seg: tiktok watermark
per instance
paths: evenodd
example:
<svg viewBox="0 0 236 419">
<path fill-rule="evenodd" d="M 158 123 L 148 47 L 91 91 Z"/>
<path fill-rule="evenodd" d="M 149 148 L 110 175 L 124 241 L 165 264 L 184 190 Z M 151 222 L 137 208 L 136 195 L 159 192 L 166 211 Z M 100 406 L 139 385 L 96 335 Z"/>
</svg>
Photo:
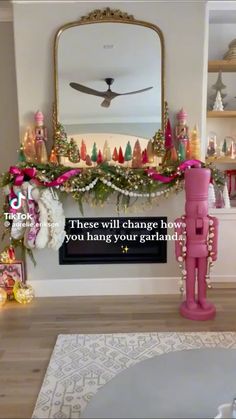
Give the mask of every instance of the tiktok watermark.
<svg viewBox="0 0 236 419">
<path fill-rule="evenodd" d="M 12 209 L 17 210 L 21 208 L 23 204 L 23 201 L 31 200 L 33 199 L 31 194 L 32 188 L 32 186 L 31 185 L 27 187 L 26 191 L 26 195 L 25 195 L 21 192 L 20 191 L 15 194 L 16 196 L 11 199 L 9 204 Z"/>
<path fill-rule="evenodd" d="M 32 185 L 29 185 L 23 194 L 21 191 L 14 193 L 14 197 L 9 200 L 10 212 L 4 212 L 4 219 L 5 217 L 4 225 L 6 228 L 10 227 L 14 223 L 14 228 L 37 228 L 46 227 L 51 228 L 58 227 L 59 223 L 52 223 L 45 221 L 39 220 L 39 215 L 37 205 L 35 201 L 35 208 L 31 209 L 31 213 L 28 212 L 28 208 L 27 204 L 29 201 L 33 202 L 33 198 L 31 193 L 33 188 Z"/>
</svg>

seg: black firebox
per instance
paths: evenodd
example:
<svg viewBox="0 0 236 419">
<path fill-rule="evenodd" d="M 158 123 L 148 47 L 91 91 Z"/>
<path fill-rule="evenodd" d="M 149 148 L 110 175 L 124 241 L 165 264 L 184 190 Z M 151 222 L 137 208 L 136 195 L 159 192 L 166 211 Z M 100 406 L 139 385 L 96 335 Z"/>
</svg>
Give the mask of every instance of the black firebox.
<svg viewBox="0 0 236 419">
<path fill-rule="evenodd" d="M 59 251 L 59 261 L 61 265 L 72 264 L 102 264 L 125 263 L 167 263 L 167 217 L 132 217 L 128 218 L 112 217 L 110 218 L 66 218 L 66 237 Z"/>
</svg>

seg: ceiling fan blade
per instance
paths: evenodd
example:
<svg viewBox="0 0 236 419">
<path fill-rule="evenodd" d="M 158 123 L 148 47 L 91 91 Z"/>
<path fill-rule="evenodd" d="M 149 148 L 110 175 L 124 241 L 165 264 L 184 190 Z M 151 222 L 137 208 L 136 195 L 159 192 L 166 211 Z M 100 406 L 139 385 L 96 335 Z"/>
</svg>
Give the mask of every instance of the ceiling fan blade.
<svg viewBox="0 0 236 419">
<path fill-rule="evenodd" d="M 105 97 L 107 92 L 106 91 L 104 92 L 98 91 L 94 89 L 88 87 L 74 82 L 70 82 L 69 84 L 72 88 L 81 92 L 84 93 L 101 97 Z"/>
<path fill-rule="evenodd" d="M 121 94 L 117 93 L 116 95 L 118 96 L 123 95 L 128 95 L 140 93 L 153 89 L 153 87 L 147 87 L 149 88 L 140 89 L 142 90 L 133 91 L 125 93 L 119 93 Z"/>
<path fill-rule="evenodd" d="M 108 98 L 104 99 L 102 103 L 101 102 L 101 106 L 106 108 L 110 107 L 111 101 L 111 99 L 106 99 Z"/>
</svg>

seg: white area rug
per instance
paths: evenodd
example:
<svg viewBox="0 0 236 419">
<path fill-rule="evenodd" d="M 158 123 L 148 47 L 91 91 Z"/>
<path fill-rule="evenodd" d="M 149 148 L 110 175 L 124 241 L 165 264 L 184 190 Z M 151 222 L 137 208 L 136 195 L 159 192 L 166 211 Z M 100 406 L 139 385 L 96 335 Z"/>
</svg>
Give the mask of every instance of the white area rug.
<svg viewBox="0 0 236 419">
<path fill-rule="evenodd" d="M 140 333 L 118 334 L 80 335 L 59 335 L 39 394 L 33 415 L 33 419 L 60 418 L 66 418 L 70 419 L 79 418 L 87 404 L 96 392 L 106 383 L 126 368 L 130 367 L 143 360 L 172 351 L 217 347 L 224 348 L 236 348 L 236 333 L 232 332 L 218 333 L 207 332 L 187 333 Z"/>
</svg>

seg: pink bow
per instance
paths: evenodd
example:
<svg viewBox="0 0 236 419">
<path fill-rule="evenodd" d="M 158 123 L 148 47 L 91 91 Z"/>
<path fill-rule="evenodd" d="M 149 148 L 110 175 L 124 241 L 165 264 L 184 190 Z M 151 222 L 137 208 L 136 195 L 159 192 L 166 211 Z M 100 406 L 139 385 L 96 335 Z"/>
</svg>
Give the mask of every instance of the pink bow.
<svg viewBox="0 0 236 419">
<path fill-rule="evenodd" d="M 17 186 L 21 186 L 24 180 L 24 177 L 27 176 L 31 179 L 35 177 L 37 172 L 35 168 L 28 168 L 22 169 L 18 167 L 14 166 L 11 166 L 9 170 L 10 175 L 11 174 L 15 177 L 14 181 L 14 185 Z"/>
</svg>

